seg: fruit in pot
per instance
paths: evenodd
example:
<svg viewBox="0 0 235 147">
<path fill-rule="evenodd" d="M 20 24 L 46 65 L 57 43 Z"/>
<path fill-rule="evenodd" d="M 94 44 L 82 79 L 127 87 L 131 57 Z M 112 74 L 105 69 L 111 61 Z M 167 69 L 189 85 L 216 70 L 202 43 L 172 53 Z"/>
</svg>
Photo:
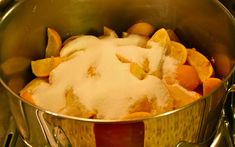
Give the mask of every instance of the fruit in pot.
<svg viewBox="0 0 235 147">
<path fill-rule="evenodd" d="M 197 49 L 188 49 L 187 51 L 188 55 L 187 58 L 187 62 L 194 67 L 198 74 L 201 82 L 203 82 L 214 74 L 214 71 L 212 65 L 208 59 L 201 53 L 197 51 L 195 50 Z"/>
<path fill-rule="evenodd" d="M 197 72 L 193 66 L 189 65 L 182 65 L 178 67 L 176 73 L 176 78 L 179 82 L 180 85 L 187 89 L 192 91 L 193 90 L 197 88 L 200 83 L 200 80 Z"/>
<path fill-rule="evenodd" d="M 47 31 L 48 42 L 47 40 L 46 54 L 45 57 L 59 56 L 60 51 L 62 44 L 61 38 L 60 36 L 54 29 L 48 28 Z"/>
<path fill-rule="evenodd" d="M 170 41 L 169 35 L 168 34 L 166 30 L 167 29 L 162 28 L 158 30 L 157 30 L 150 39 L 147 44 L 147 47 L 151 46 L 149 42 L 150 41 L 156 42 L 166 50 Z"/>
<path fill-rule="evenodd" d="M 184 45 L 183 45 L 180 43 L 174 41 L 170 41 L 168 46 L 167 53 L 170 57 L 172 57 L 178 61 L 180 65 L 181 64 L 184 64 L 186 62 L 187 56 L 187 50 Z"/>
<path fill-rule="evenodd" d="M 171 95 L 174 99 L 174 107 L 177 108 L 184 106 L 200 98 L 202 96 L 196 92 L 192 91 L 189 91 L 185 89 L 184 88 L 179 86 L 178 84 L 168 85 L 166 84 L 167 87 Z"/>
<path fill-rule="evenodd" d="M 204 96 L 208 94 L 214 90 L 215 89 L 219 87 L 219 86 L 222 82 L 223 81 L 217 78 L 210 78 L 206 79 L 203 83 L 203 94 Z"/>
<path fill-rule="evenodd" d="M 34 61 L 32 61 L 31 64 L 32 71 L 35 76 L 40 77 L 47 77 L 53 69 L 59 65 L 63 60 L 63 58 L 59 57 L 53 57 L 49 58 L 41 59 Z"/>
<path fill-rule="evenodd" d="M 151 24 L 144 22 L 141 22 L 137 23 L 131 26 L 127 31 L 129 34 L 136 34 L 144 36 L 149 36 L 154 32 L 154 28 Z"/>
<path fill-rule="evenodd" d="M 146 74 L 147 73 L 143 70 L 145 69 L 142 69 L 139 65 L 135 63 L 131 63 L 130 66 L 130 72 L 137 78 L 141 80 L 143 80 L 145 78 Z"/>
</svg>

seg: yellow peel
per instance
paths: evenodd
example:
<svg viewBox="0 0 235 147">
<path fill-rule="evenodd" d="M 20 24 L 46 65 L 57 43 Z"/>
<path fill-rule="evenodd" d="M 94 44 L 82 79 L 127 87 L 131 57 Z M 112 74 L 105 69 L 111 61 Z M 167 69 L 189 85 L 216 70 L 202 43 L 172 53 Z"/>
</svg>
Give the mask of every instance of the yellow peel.
<svg viewBox="0 0 235 147">
<path fill-rule="evenodd" d="M 54 29 L 48 28 L 47 31 L 47 35 L 48 39 L 47 44 L 45 57 L 50 57 L 55 56 L 53 57 L 59 56 L 60 51 L 62 44 L 61 38 L 60 36 Z"/>
<path fill-rule="evenodd" d="M 149 36 L 154 32 L 154 28 L 151 24 L 144 22 L 140 22 L 138 23 L 137 23 L 131 26 L 127 31 L 128 33 L 132 34 L 136 34 L 144 36 Z"/>
<path fill-rule="evenodd" d="M 153 41 L 159 43 L 159 45 L 163 47 L 165 49 L 167 49 L 168 43 L 169 45 L 170 40 L 169 36 L 166 30 L 167 29 L 162 28 L 158 30 L 154 33 L 154 34 L 150 39 L 149 41 Z M 147 43 L 147 48 L 149 45 L 149 43 Z"/>
<path fill-rule="evenodd" d="M 187 62 L 195 68 L 199 76 L 201 82 L 203 82 L 207 79 L 213 75 L 214 71 L 212 65 L 208 59 L 202 54 L 199 52 L 195 50 L 197 49 L 187 49 L 187 54 L 188 54 L 187 58 Z"/>
<path fill-rule="evenodd" d="M 182 87 L 176 84 L 170 85 L 166 84 L 166 86 L 168 89 L 171 96 L 173 97 L 174 101 L 174 107 L 177 108 L 181 107 L 194 101 L 200 98 L 201 96 L 201 95 L 193 91 L 188 91 Z"/>
<path fill-rule="evenodd" d="M 49 76 L 50 72 L 62 62 L 63 62 L 63 58 L 59 57 L 50 57 L 52 58 L 47 58 L 34 61 L 31 62 L 31 66 L 33 74 L 38 77 L 45 77 Z"/>
<path fill-rule="evenodd" d="M 116 38 L 118 38 L 118 36 L 115 31 L 105 26 L 104 27 L 104 36 L 108 36 Z"/>
<path fill-rule="evenodd" d="M 179 61 L 179 65 L 180 63 L 181 65 L 185 63 L 187 58 L 187 50 L 184 45 L 183 45 L 180 43 L 174 41 L 170 41 L 168 47 L 167 52 L 170 57 L 172 57 L 178 61 Z"/>
<path fill-rule="evenodd" d="M 22 72 L 24 72 L 30 65 L 30 60 L 26 58 L 22 57 L 13 57 L 11 58 L 10 58 L 4 61 L 1 65 L 2 66 L 0 66 L 3 72 L 3 74 L 7 75 L 11 75 L 16 74 Z"/>
<path fill-rule="evenodd" d="M 26 100 L 32 103 L 34 103 L 32 96 L 32 95 L 34 91 L 39 85 L 43 83 L 47 83 L 47 79 L 41 78 L 36 78 L 34 79 L 27 84 L 20 92 L 20 96 Z"/>
</svg>

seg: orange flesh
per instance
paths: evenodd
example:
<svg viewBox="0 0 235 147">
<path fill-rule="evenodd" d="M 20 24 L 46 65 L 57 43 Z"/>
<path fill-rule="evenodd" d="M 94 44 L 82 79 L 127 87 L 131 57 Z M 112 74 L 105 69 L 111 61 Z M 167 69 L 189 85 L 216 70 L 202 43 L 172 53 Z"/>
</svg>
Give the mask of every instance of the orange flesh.
<svg viewBox="0 0 235 147">
<path fill-rule="evenodd" d="M 33 98 L 32 97 L 30 93 L 26 91 L 27 92 L 22 93 L 21 96 L 23 98 L 27 101 L 33 104 L 34 104 Z"/>
<path fill-rule="evenodd" d="M 199 76 L 198 75 L 196 71 L 193 66 L 187 65 L 181 65 L 177 70 L 176 74 L 176 78 L 179 82 L 180 85 L 187 89 L 191 91 L 197 88 L 200 82 Z"/>
<path fill-rule="evenodd" d="M 203 95 L 205 96 L 206 95 L 218 87 L 219 87 L 219 86 L 222 82 L 223 81 L 217 78 L 209 78 L 204 81 L 206 82 L 203 82 Z"/>
</svg>

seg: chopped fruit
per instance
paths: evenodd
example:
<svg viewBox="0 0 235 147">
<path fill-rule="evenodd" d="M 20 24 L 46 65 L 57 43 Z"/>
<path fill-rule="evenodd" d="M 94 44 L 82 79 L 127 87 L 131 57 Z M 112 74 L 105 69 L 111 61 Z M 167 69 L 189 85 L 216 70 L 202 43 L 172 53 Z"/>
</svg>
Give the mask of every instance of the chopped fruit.
<svg viewBox="0 0 235 147">
<path fill-rule="evenodd" d="M 26 91 L 20 95 L 22 96 L 20 97 L 24 98 L 24 99 L 32 104 L 34 104 L 34 101 L 31 94 L 27 91 Z"/>
<path fill-rule="evenodd" d="M 210 78 L 206 79 L 203 83 L 203 94 L 204 96 L 208 94 L 214 90 L 219 87 L 222 82 L 223 81 L 217 78 Z"/>
<path fill-rule="evenodd" d="M 47 29 L 47 34 L 48 40 L 47 42 L 46 53 L 45 57 L 50 57 L 55 56 L 53 57 L 59 56 L 61 47 L 62 45 L 61 37 L 60 36 L 56 31 L 50 28 Z"/>
<path fill-rule="evenodd" d="M 122 32 L 122 38 L 124 38 L 128 37 L 129 34 L 126 32 Z"/>
<path fill-rule="evenodd" d="M 116 54 L 116 56 L 120 62 L 121 61 L 123 63 L 130 63 L 130 61 L 124 57 L 118 54 Z"/>
<path fill-rule="evenodd" d="M 115 43 L 119 46 L 132 45 L 136 45 L 141 47 L 145 47 L 147 42 L 148 37 L 147 39 L 146 37 L 134 34 L 131 34 L 129 35 L 125 38 L 117 38 L 115 39 Z"/>
<path fill-rule="evenodd" d="M 11 58 L 10 58 L 6 60 L 2 63 L 0 67 L 1 67 L 2 70 L 5 75 L 11 75 L 19 73 L 25 71 L 30 65 L 30 60 L 26 58 L 22 57 L 13 57 Z"/>
<path fill-rule="evenodd" d="M 87 107 L 83 105 L 80 101 L 79 97 L 77 97 L 74 93 L 72 89 L 68 89 L 70 90 L 67 90 L 65 96 L 66 102 L 66 106 L 63 108 L 62 108 L 60 112 L 63 114 L 68 114 L 74 116 L 86 118 L 90 118 L 96 115 L 96 112 L 94 111 L 92 111 L 86 108 Z"/>
<path fill-rule="evenodd" d="M 144 36 L 149 36 L 154 32 L 154 28 L 151 24 L 144 22 L 140 22 L 138 23 L 137 23 L 131 26 L 127 31 L 128 33 L 132 34 L 136 34 Z"/>
<path fill-rule="evenodd" d="M 164 75 L 163 79 L 165 83 L 166 81 L 166 83 L 171 85 L 177 83 L 177 81 L 175 77 L 173 76 L 175 75 Z"/>
<path fill-rule="evenodd" d="M 61 63 L 63 62 L 63 58 L 59 57 L 50 57 L 52 58 L 47 58 L 34 61 L 31 62 L 32 71 L 35 76 L 40 77 L 45 77 L 49 76 L 50 72 Z"/>
<path fill-rule="evenodd" d="M 214 62 L 215 68 L 217 75 L 219 75 L 225 77 L 229 74 L 232 68 L 232 64 L 233 65 L 231 60 L 229 56 L 222 53 L 216 53 L 214 56 Z M 221 49 L 223 49 L 222 47 Z"/>
<path fill-rule="evenodd" d="M 143 62 L 143 68 L 146 73 L 148 73 L 150 69 L 149 68 L 149 61 L 146 57 Z"/>
<path fill-rule="evenodd" d="M 116 38 L 118 38 L 118 36 L 115 31 L 105 26 L 104 27 L 104 36 L 108 36 Z"/>
<path fill-rule="evenodd" d="M 174 107 L 177 108 L 181 107 L 194 101 L 200 98 L 201 96 L 201 95 L 193 91 L 189 91 L 178 85 L 177 84 L 169 85 L 166 84 L 167 87 L 170 93 L 174 100 Z"/>
<path fill-rule="evenodd" d="M 152 114 L 148 112 L 133 112 L 135 113 L 131 113 L 127 115 L 123 118 L 124 120 L 127 119 L 134 119 L 147 117 L 152 116 Z"/>
<path fill-rule="evenodd" d="M 131 63 L 130 66 L 130 72 L 136 77 L 141 80 L 143 80 L 145 78 L 146 74 L 144 70 L 137 64 L 135 63 Z"/>
<path fill-rule="evenodd" d="M 162 29 L 157 30 L 154 34 L 150 39 L 149 41 L 153 41 L 159 43 L 160 45 L 161 46 L 165 49 L 167 49 L 168 45 L 170 41 L 170 40 L 169 36 L 167 32 L 164 28 L 160 28 Z M 147 47 L 149 46 L 147 42 Z"/>
<path fill-rule="evenodd" d="M 138 101 L 133 104 L 134 105 L 130 107 L 129 111 L 130 113 L 137 112 L 151 112 L 152 108 L 151 109 L 151 104 L 148 100 L 147 97 L 145 97 L 138 100 Z"/>
<path fill-rule="evenodd" d="M 186 62 L 187 56 L 187 49 L 180 43 L 174 41 L 170 41 L 168 47 L 167 51 L 168 55 L 172 57 L 178 61 L 179 61 L 179 64 L 184 64 Z"/>
<path fill-rule="evenodd" d="M 62 46 L 68 45 L 67 44 L 71 41 L 76 39 L 81 36 L 79 35 L 74 35 L 76 36 L 72 36 L 68 38 L 64 41 Z"/>
<path fill-rule="evenodd" d="M 83 35 L 73 36 L 65 40 L 62 45 L 60 36 L 55 30 L 48 28 L 47 32 L 48 42 L 44 59 L 33 61 L 24 58 L 10 59 L 6 60 L 1 66 L 3 74 L 10 75 L 8 79 L 8 85 L 13 91 L 18 92 L 23 99 L 45 109 L 66 115 L 85 118 L 115 120 L 122 119 L 136 119 L 149 117 L 160 114 L 188 105 L 193 102 L 210 93 L 223 83 L 221 80 L 214 77 L 214 70 L 209 60 L 202 54 L 194 49 L 186 49 L 173 30 L 161 28 L 154 33 L 154 26 L 144 22 L 140 22 L 133 25 L 119 38 L 115 31 L 107 27 L 104 27 L 102 36 Z M 228 57 L 212 54 L 213 58 L 212 63 L 217 67 L 226 63 L 224 70 L 216 69 L 216 75 L 223 77 L 229 73 L 231 65 Z M 26 69 L 30 61 L 33 74 L 37 77 L 24 87 L 24 80 L 16 76 Z M 216 108 L 222 100 L 215 98 L 210 105 Z M 113 138 L 122 137 L 124 133 L 112 133 L 110 134 L 118 135 Z M 101 143 L 107 143 L 107 137 L 103 137 Z M 137 125 L 144 131 L 144 123 Z M 120 127 L 114 127 L 115 131 L 120 132 Z M 131 139 L 121 138 L 128 143 Z M 113 140 L 111 142 L 105 146 L 112 146 Z M 139 138 L 143 138 L 144 132 L 142 132 Z M 128 132 L 133 134 L 133 127 Z M 96 133 L 100 125 L 95 128 Z M 23 87 L 22 91 L 17 87 Z M 114 144 L 120 147 L 122 144 Z M 98 132 L 103 133 L 101 128 Z M 121 142 L 118 139 L 116 143 Z M 122 85 L 124 80 L 125 86 Z"/>
<path fill-rule="evenodd" d="M 34 79 L 27 84 L 20 92 L 20 95 L 24 93 L 25 91 L 29 91 L 30 93 L 38 86 L 42 83 L 47 83 L 47 79 L 45 78 L 36 78 Z"/>
<path fill-rule="evenodd" d="M 20 92 L 20 96 L 26 100 L 32 103 L 34 103 L 32 98 L 32 94 L 35 89 L 41 84 L 43 83 L 47 83 L 47 80 L 43 78 L 36 78 L 34 79 L 25 86 Z"/>
<path fill-rule="evenodd" d="M 193 90 L 197 88 L 200 83 L 200 80 L 198 74 L 193 66 L 189 65 L 182 65 L 178 67 L 176 73 L 176 78 L 179 82 L 180 85 L 187 89 L 192 91 Z"/>
<path fill-rule="evenodd" d="M 159 78 L 160 79 L 162 79 L 163 75 L 163 66 L 162 68 L 164 61 L 162 57 L 156 71 L 155 71 L 151 74 Z"/>
<path fill-rule="evenodd" d="M 214 74 L 214 71 L 212 65 L 208 59 L 202 54 L 194 49 L 187 49 L 188 54 L 187 58 L 187 62 L 195 68 L 199 76 L 201 82 L 203 82 Z"/>
<path fill-rule="evenodd" d="M 91 77 L 96 75 L 97 74 L 96 69 L 94 66 L 90 66 L 88 70 L 88 75 Z"/>
<path fill-rule="evenodd" d="M 169 29 L 167 29 L 167 32 L 169 36 L 171 41 L 181 42 L 180 41 L 178 37 L 173 30 Z"/>
<path fill-rule="evenodd" d="M 160 79 L 162 79 L 162 74 L 163 76 L 162 70 L 157 70 L 151 74 L 159 78 Z"/>
</svg>

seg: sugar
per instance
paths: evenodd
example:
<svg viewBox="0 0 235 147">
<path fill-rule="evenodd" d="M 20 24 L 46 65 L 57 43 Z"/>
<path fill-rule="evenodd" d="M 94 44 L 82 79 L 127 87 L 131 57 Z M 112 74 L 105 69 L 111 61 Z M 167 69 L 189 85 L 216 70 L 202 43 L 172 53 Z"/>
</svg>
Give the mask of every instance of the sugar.
<svg viewBox="0 0 235 147">
<path fill-rule="evenodd" d="M 89 109 L 97 112 L 97 117 L 104 119 L 120 119 L 129 113 L 129 107 L 135 103 L 140 98 L 146 96 L 149 100 L 153 99 L 157 101 L 157 107 L 164 108 L 171 98 L 169 92 L 160 79 L 152 75 L 147 75 L 144 80 L 140 80 L 134 76 L 130 71 L 130 63 L 123 63 L 118 59 L 116 55 L 119 54 L 132 62 L 142 65 L 144 59 L 148 59 L 149 63 L 150 73 L 155 71 L 159 65 L 161 59 L 164 55 L 164 50 L 157 43 L 153 44 L 151 48 L 147 49 L 139 46 L 144 39 L 137 35 L 132 35 L 131 37 L 125 38 L 109 38 L 101 39 L 91 36 L 82 36 L 72 41 L 63 48 L 60 54 L 63 58 L 75 52 L 82 49 L 82 52 L 78 52 L 70 59 L 62 63 L 53 70 L 50 75 L 51 79 L 52 79 L 50 85 L 43 86 L 43 85 L 38 88 L 33 95 L 33 98 L 38 105 L 46 108 L 52 111 L 58 111 L 65 106 L 65 93 L 68 88 L 72 88 L 75 95 L 79 98 L 83 105 Z M 175 70 L 174 66 L 164 64 L 164 72 Z M 166 58 L 166 64 L 168 64 L 168 58 Z M 169 63 L 173 63 L 169 58 Z"/>
</svg>

